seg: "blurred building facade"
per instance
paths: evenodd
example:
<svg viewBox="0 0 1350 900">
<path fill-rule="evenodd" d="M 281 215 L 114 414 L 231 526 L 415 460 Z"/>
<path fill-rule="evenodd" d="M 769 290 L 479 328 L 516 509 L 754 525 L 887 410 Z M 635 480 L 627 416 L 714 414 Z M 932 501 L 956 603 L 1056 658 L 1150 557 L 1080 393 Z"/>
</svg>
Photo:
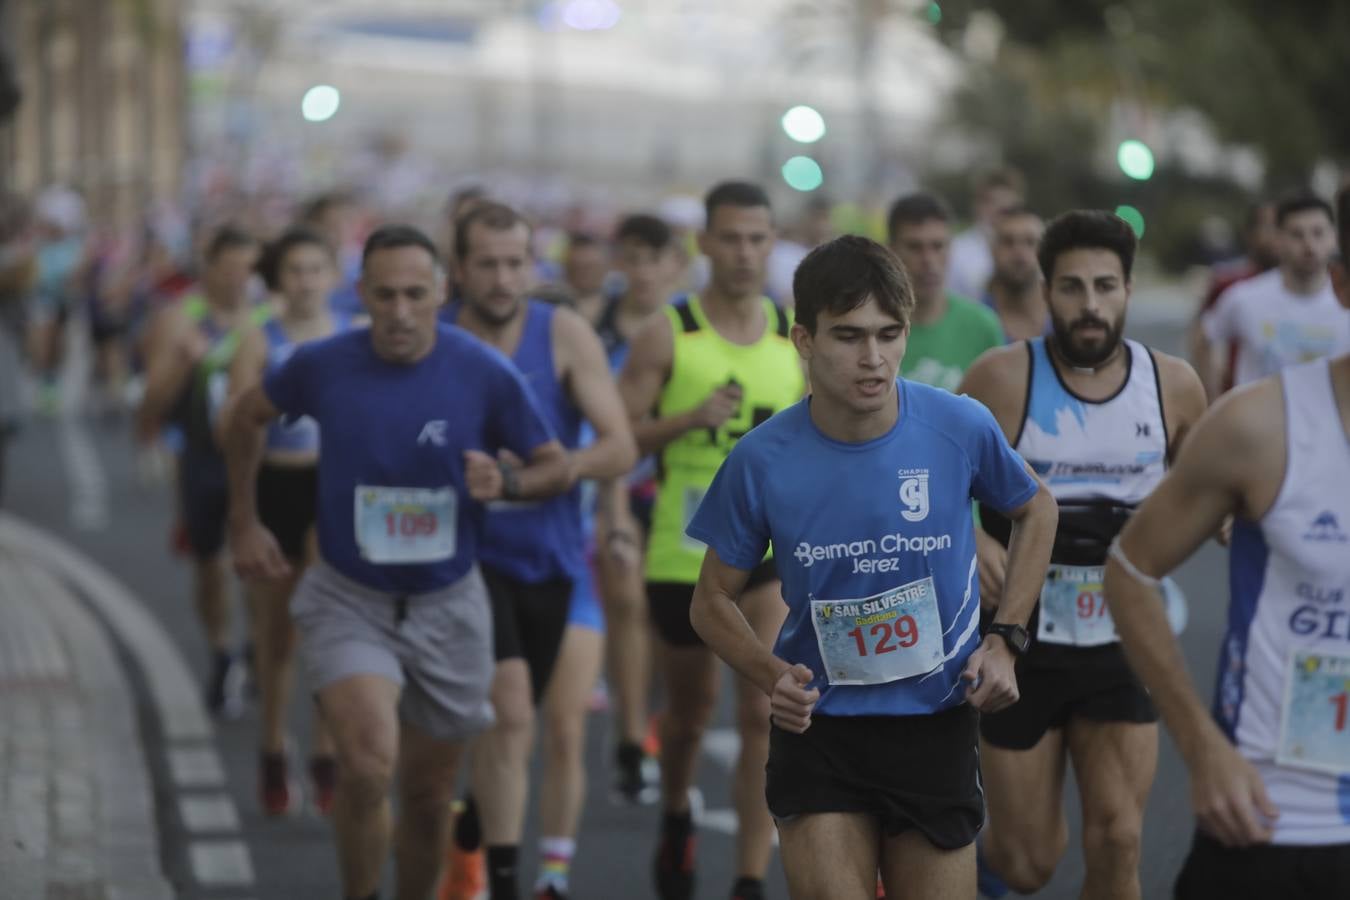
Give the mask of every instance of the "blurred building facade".
<svg viewBox="0 0 1350 900">
<path fill-rule="evenodd" d="M 176 197 L 180 189 L 187 148 L 182 6 L 179 0 L 0 0 L 0 36 L 11 58 L 22 96 L 18 109 L 0 125 L 0 184 L 27 193 L 52 184 L 66 185 L 82 192 L 95 216 L 109 222 L 131 222 L 151 203 Z"/>
</svg>

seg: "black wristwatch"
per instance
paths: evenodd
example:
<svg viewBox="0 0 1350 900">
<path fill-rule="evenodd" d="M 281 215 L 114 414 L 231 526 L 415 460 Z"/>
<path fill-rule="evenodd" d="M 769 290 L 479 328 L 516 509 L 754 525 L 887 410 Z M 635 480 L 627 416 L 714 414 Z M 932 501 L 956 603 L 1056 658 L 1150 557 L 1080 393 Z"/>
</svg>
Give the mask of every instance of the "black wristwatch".
<svg viewBox="0 0 1350 900">
<path fill-rule="evenodd" d="M 1023 626 L 1009 623 L 995 623 L 990 624 L 985 631 L 986 635 L 993 634 L 1000 636 L 1013 654 L 1018 657 L 1024 655 L 1030 647 L 1031 640 L 1027 631 Z"/>
<path fill-rule="evenodd" d="M 503 478 L 502 499 L 512 501 L 519 498 L 520 488 L 518 475 L 515 467 L 503 461 L 499 461 L 499 470 Z"/>
</svg>

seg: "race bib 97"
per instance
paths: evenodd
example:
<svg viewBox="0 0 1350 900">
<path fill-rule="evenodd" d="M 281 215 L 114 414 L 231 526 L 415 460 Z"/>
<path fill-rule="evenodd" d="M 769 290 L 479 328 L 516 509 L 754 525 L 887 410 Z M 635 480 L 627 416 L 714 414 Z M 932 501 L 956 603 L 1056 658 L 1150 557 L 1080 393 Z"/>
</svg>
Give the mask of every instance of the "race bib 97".
<svg viewBox="0 0 1350 900">
<path fill-rule="evenodd" d="M 1041 592 L 1037 639 L 1044 643 L 1082 647 L 1100 646 L 1116 642 L 1118 637 L 1103 594 L 1102 585 L 1104 569 L 1099 566 L 1070 566 L 1051 565 Z"/>
<path fill-rule="evenodd" d="M 941 625 L 934 582 L 928 577 L 869 597 L 855 600 L 810 600 L 811 615 L 828 682 L 832 685 L 860 685 L 881 684 L 930 672 L 942 663 L 944 656 Z"/>
<path fill-rule="evenodd" d="M 456 549 L 457 521 L 457 494 L 453 488 L 399 488 L 358 485 L 355 492 L 355 524 L 357 544 L 363 559 L 375 564 L 411 564 L 440 562 L 454 557 Z"/>
</svg>

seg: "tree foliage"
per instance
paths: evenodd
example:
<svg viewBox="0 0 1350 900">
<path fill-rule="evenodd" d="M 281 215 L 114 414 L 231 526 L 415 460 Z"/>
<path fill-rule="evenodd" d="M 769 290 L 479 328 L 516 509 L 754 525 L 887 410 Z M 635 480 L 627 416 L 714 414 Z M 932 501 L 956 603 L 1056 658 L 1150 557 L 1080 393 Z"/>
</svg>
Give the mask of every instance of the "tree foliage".
<svg viewBox="0 0 1350 900">
<path fill-rule="evenodd" d="M 1350 161 L 1350 117 L 1344 114 L 1345 95 L 1350 83 L 1350 4 L 1340 0 L 1301 0 L 1297 3 L 1273 4 L 1266 0 L 1228 0 L 1220 5 L 1186 0 L 1074 0 L 944 0 L 940 30 L 948 40 L 958 45 L 974 15 L 992 12 L 1002 23 L 1006 38 L 993 70 L 1004 77 L 1023 78 L 1032 86 L 1052 85 L 1070 94 L 1094 97 L 1100 102 L 1124 97 L 1157 108 L 1193 107 L 1206 115 L 1222 139 L 1259 147 L 1267 162 L 1270 184 L 1305 177 L 1311 164 L 1321 157 Z M 1068 109 L 1075 101 L 1042 96 L 1031 98 L 1047 109 Z"/>
</svg>

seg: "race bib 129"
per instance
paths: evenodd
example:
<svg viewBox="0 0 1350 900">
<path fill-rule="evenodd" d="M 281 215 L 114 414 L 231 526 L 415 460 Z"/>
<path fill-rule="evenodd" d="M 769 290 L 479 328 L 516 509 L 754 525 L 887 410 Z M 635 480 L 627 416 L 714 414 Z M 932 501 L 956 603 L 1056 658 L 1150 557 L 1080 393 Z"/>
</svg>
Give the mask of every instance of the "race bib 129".
<svg viewBox="0 0 1350 900">
<path fill-rule="evenodd" d="M 855 600 L 810 600 L 811 615 L 828 681 L 831 685 L 858 685 L 881 684 L 930 672 L 942 663 L 944 655 L 942 629 L 934 583 L 931 576 L 869 597 Z"/>
</svg>

